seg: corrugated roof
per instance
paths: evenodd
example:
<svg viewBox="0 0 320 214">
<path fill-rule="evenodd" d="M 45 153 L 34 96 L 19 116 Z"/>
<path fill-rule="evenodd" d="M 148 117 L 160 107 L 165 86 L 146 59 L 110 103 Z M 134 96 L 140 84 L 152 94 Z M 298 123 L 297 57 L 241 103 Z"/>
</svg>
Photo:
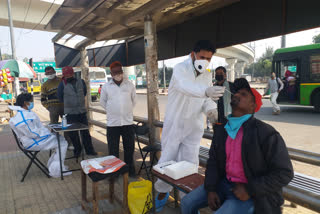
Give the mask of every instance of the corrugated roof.
<svg viewBox="0 0 320 214">
<path fill-rule="evenodd" d="M 241 0 L 108 0 L 65 0 L 59 9 L 50 21 L 46 28 L 49 30 L 60 30 L 65 31 L 55 38 L 57 38 L 69 32 L 87 37 L 92 40 L 100 41 L 104 40 L 128 38 L 134 36 L 142 35 L 144 28 L 144 17 L 148 14 L 152 14 L 158 30 L 160 30 L 183 22 L 187 20 L 213 11 Z"/>
</svg>

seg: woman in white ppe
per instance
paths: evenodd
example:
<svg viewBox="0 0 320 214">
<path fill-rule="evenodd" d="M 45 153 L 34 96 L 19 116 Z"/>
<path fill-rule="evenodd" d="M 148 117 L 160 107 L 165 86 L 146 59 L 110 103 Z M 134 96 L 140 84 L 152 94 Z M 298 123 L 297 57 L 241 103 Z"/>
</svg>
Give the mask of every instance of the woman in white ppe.
<svg viewBox="0 0 320 214">
<path fill-rule="evenodd" d="M 55 177 L 60 177 L 60 169 L 58 147 L 58 143 L 56 135 L 50 132 L 48 128 L 44 127 L 39 118 L 35 113 L 30 110 L 34 107 L 32 94 L 25 93 L 18 96 L 16 101 L 15 106 L 9 106 L 10 109 L 17 112 L 15 116 L 11 118 L 9 122 L 10 126 L 13 130 L 25 148 L 32 151 L 46 150 L 55 149 L 55 152 L 51 156 L 48 161 L 47 165 L 49 172 L 50 176 Z M 67 170 L 64 164 L 67 148 L 68 144 L 64 137 L 60 136 L 61 157 L 62 163 L 62 167 L 63 171 Z M 71 171 L 67 173 L 64 173 L 64 175 L 70 175 Z"/>
<path fill-rule="evenodd" d="M 172 76 L 169 87 L 168 101 L 165 116 L 161 142 L 161 156 L 158 163 L 161 163 L 173 160 L 176 161 L 187 161 L 199 165 L 199 150 L 200 144 L 204 131 L 204 115 L 211 119 L 217 119 L 217 106 L 214 100 L 218 100 L 224 94 L 224 87 L 218 86 L 212 86 L 212 74 L 207 69 L 208 66 L 215 49 L 209 41 L 205 40 L 199 40 L 195 46 L 193 51 L 184 62 L 178 64 L 174 67 Z M 156 198 L 156 208 L 157 212 L 161 211 L 169 195 L 168 193 L 172 190 L 171 186 L 159 179 L 155 184 L 155 188 L 159 193 Z"/>
</svg>

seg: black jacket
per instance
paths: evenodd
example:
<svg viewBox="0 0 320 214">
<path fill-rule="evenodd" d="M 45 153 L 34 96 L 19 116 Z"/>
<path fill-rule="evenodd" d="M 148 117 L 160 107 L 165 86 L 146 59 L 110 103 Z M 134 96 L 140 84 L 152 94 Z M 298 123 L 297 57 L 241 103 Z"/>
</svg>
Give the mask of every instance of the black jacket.
<svg viewBox="0 0 320 214">
<path fill-rule="evenodd" d="M 243 124 L 242 157 L 244 171 L 248 181 L 247 187 L 247 191 L 254 202 L 255 212 L 257 214 L 276 214 L 281 213 L 280 207 L 284 201 L 282 195 L 282 187 L 286 186 L 292 179 L 294 175 L 291 161 L 284 141 L 278 132 L 271 126 L 253 117 L 252 117 Z M 209 157 L 205 175 L 205 188 L 207 192 L 215 192 L 220 181 L 226 177 L 226 156 L 225 145 L 227 137 L 228 136 L 223 125 L 216 125 L 214 135 L 209 153 Z"/>
</svg>

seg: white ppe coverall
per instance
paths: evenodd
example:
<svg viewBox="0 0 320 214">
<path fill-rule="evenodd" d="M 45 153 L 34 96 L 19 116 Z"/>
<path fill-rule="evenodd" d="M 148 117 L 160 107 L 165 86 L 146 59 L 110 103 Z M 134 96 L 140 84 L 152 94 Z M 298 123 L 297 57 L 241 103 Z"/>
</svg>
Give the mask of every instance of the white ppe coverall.
<svg viewBox="0 0 320 214">
<path fill-rule="evenodd" d="M 161 156 L 158 163 L 166 162 L 171 160 L 178 161 L 186 161 L 199 165 L 199 150 L 200 144 L 204 131 L 204 116 L 209 110 L 216 109 L 216 104 L 212 99 L 207 97 L 205 93 L 206 89 L 212 85 L 212 73 L 206 71 L 200 75 L 196 76 L 192 59 L 190 55 L 189 55 L 188 59 L 183 62 L 176 65 L 173 70 L 173 74 L 169 86 L 168 101 L 165 116 L 161 140 Z M 155 184 L 155 189 L 159 192 L 163 193 L 171 191 L 172 187 L 159 179 Z"/>
<path fill-rule="evenodd" d="M 49 172 L 50 176 L 55 177 L 60 177 L 60 169 L 58 148 L 58 144 L 57 137 L 47 128 L 42 124 L 38 116 L 33 112 L 29 110 L 24 109 L 19 106 L 8 106 L 12 110 L 17 111 L 16 115 L 10 119 L 9 123 L 11 127 L 23 145 L 27 150 L 36 151 L 55 149 L 55 152 L 51 156 L 48 161 L 47 165 Z M 67 143 L 63 136 L 60 136 L 61 158 L 63 172 L 67 168 L 63 165 L 65 158 L 68 144 Z M 65 176 L 72 173 L 65 173 Z"/>
</svg>

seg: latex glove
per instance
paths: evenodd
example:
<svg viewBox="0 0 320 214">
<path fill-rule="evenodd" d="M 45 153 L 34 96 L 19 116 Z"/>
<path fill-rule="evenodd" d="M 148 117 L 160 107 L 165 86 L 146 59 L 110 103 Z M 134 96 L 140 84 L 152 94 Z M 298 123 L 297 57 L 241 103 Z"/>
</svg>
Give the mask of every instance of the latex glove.
<svg viewBox="0 0 320 214">
<path fill-rule="evenodd" d="M 210 109 L 212 110 L 208 110 L 208 112 L 206 114 L 207 118 L 209 119 L 210 123 L 215 123 L 218 119 L 218 114 L 217 109 Z"/>
<path fill-rule="evenodd" d="M 206 96 L 211 98 L 211 99 L 216 101 L 217 99 L 218 101 L 220 97 L 223 96 L 225 89 L 225 87 L 223 86 L 214 86 L 207 88 L 205 92 Z"/>
</svg>

